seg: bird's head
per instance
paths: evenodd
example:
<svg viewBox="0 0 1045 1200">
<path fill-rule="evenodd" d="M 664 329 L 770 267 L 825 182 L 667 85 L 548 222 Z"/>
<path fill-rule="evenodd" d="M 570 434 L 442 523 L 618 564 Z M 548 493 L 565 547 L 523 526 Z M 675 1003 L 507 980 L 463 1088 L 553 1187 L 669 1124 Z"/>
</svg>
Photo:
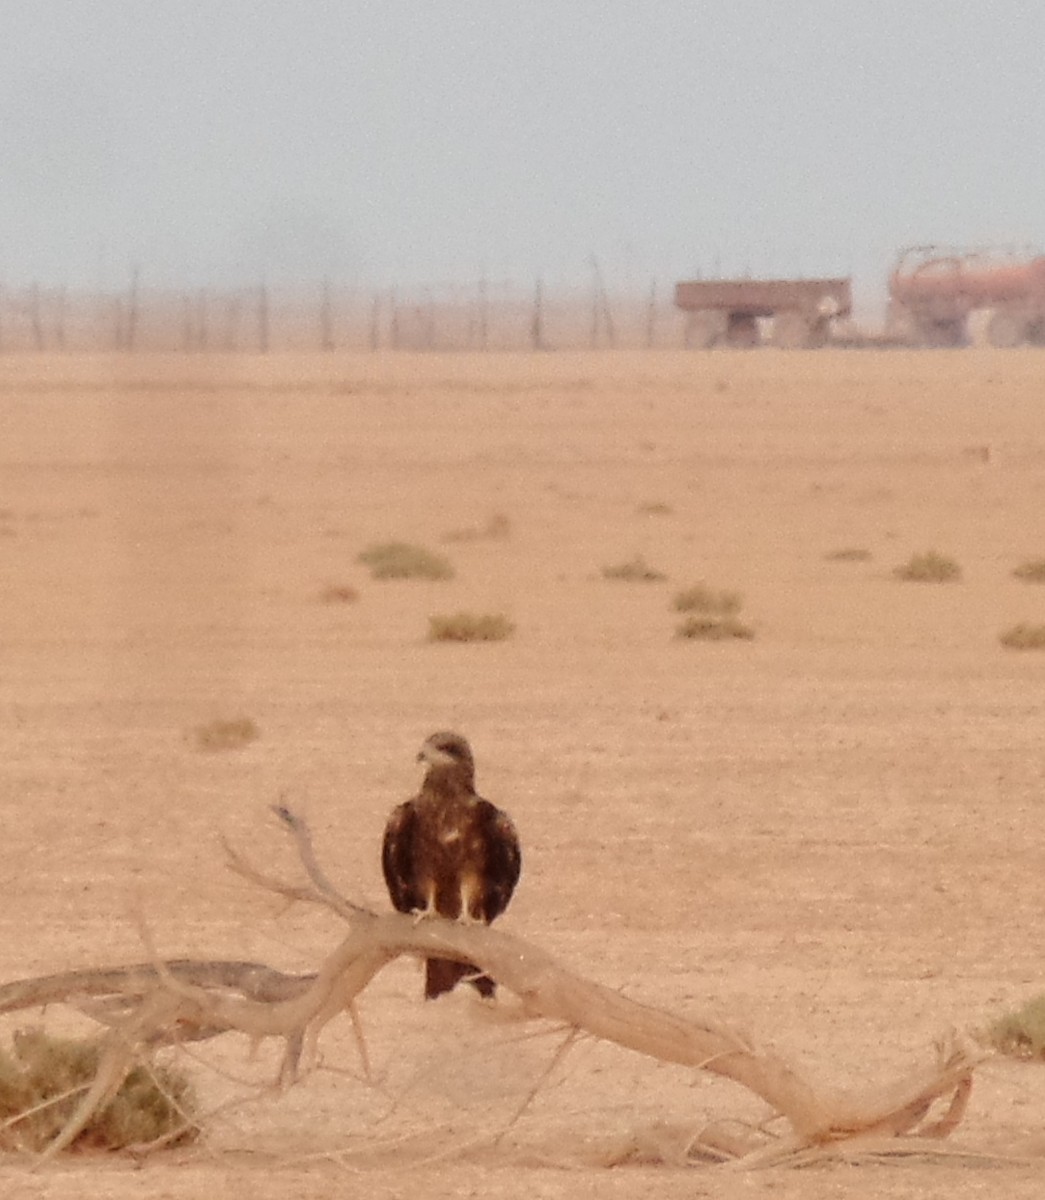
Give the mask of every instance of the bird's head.
<svg viewBox="0 0 1045 1200">
<path fill-rule="evenodd" d="M 463 770 L 470 778 L 474 773 L 474 761 L 469 743 L 462 735 L 449 731 L 439 731 L 429 736 L 423 744 L 416 759 L 424 763 L 431 769 L 454 769 Z"/>
</svg>

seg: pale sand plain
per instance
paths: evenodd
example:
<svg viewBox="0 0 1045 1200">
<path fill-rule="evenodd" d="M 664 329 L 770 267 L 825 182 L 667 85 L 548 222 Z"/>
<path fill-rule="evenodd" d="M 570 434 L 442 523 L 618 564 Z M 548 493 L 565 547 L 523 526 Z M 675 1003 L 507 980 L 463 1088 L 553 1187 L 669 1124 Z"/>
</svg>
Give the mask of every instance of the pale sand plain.
<svg viewBox="0 0 1045 1200">
<path fill-rule="evenodd" d="M 1045 653 L 1005 651 L 998 634 L 1017 621 L 1045 623 L 1045 590 L 1011 578 L 1017 563 L 1045 555 L 1045 359 L 1033 352 L 749 353 L 0 359 L 0 792 L 6 853 L 0 912 L 0 979 L 143 958 L 133 912 L 142 908 L 165 955 L 253 957 L 287 969 L 311 969 L 340 937 L 334 918 L 264 898 L 226 871 L 218 835 L 231 837 L 269 870 L 295 875 L 295 862 L 267 807 L 282 798 L 308 816 L 329 871 L 347 894 L 385 905 L 377 848 L 387 810 L 417 787 L 416 749 L 432 729 L 454 726 L 473 741 L 481 791 L 513 812 L 524 842 L 524 876 L 504 924 L 591 977 L 655 1005 L 734 1019 L 817 1081 L 856 1088 L 893 1079 L 931 1056 L 932 1039 L 951 1026 L 975 1027 L 1043 990 Z M 1045 1066 L 994 1059 L 979 1068 L 969 1113 L 950 1144 L 1013 1158 L 1002 1167 L 945 1162 L 732 1174 L 717 1168 L 585 1166 L 602 1147 L 658 1127 L 759 1120 L 763 1107 L 738 1087 L 587 1041 L 576 1046 L 500 1143 L 490 1145 L 555 1052 L 554 1038 L 520 1040 L 465 995 L 424 1007 L 418 966 L 404 959 L 383 971 L 360 1002 L 376 1079 L 363 1082 L 347 1021 L 327 1030 L 322 1067 L 284 1097 L 251 1088 L 273 1078 L 277 1053 L 227 1036 L 186 1063 L 214 1117 L 200 1145 L 147 1160 L 66 1158 L 34 1176 L 19 1159 L 0 1164 L 4 1196 L 526 1196 L 1039 1197 L 1045 1184 Z M 741 591 L 753 641 L 712 644 L 677 640 L 672 595 L 695 581 Z M 449 554 L 457 570 L 451 582 L 374 582 L 355 556 L 371 541 L 416 541 Z M 425 641 L 429 615 L 461 609 L 509 614 L 518 632 L 498 645 L 435 645 Z M 964 571 L 958 584 L 900 584 L 893 566 L 929 547 L 954 556 Z M 202 753 L 192 732 L 214 718 L 251 717 L 261 736 L 241 750 Z M 640 553 L 665 582 L 608 582 L 601 569 Z M 508 519 L 508 537 L 443 541 L 449 532 L 483 529 L 496 513 Z M 355 603 L 322 603 L 328 584 L 355 586 Z M 830 561 L 844 548 L 868 551 L 865 561 Z"/>
</svg>

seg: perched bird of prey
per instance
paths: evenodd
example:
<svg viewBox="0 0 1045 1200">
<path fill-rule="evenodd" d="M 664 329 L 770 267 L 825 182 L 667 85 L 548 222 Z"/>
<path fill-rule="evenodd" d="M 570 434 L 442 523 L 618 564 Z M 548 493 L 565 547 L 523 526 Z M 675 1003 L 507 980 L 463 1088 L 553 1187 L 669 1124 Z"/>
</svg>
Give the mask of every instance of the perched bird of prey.
<svg viewBox="0 0 1045 1200">
<path fill-rule="evenodd" d="M 442 916 L 457 920 L 489 923 L 506 909 L 520 875 L 521 857 L 517 832 L 509 815 L 475 793 L 475 772 L 472 751 L 464 736 L 443 730 L 427 737 L 417 757 L 428 766 L 419 795 L 394 809 L 385 828 L 382 859 L 384 875 L 394 907 L 400 912 Z M 493 996 L 496 984 L 473 965 L 440 958 L 426 959 L 425 998 L 430 1000 L 451 989 L 467 975 L 482 997 Z"/>
</svg>

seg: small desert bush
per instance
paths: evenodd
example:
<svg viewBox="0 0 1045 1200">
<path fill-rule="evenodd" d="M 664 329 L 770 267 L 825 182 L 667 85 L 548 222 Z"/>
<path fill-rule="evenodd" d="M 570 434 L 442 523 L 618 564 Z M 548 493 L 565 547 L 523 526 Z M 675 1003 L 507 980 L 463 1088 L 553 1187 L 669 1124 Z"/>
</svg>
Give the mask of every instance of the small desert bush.
<svg viewBox="0 0 1045 1200">
<path fill-rule="evenodd" d="M 513 622 L 503 614 L 477 614 L 463 611 L 451 614 L 437 614 L 429 617 L 429 641 L 453 642 L 498 641 L 507 639 L 514 633 L 515 627 Z"/>
<path fill-rule="evenodd" d="M 827 552 L 824 556 L 825 561 L 836 562 L 865 562 L 873 559 L 870 551 L 864 548 L 854 547 L 843 547 Z"/>
<path fill-rule="evenodd" d="M 217 719 L 196 728 L 194 736 L 197 749 L 212 752 L 239 749 L 260 737 L 260 730 L 249 716 L 229 719 Z"/>
<path fill-rule="evenodd" d="M 1012 572 L 1013 576 L 1025 582 L 1045 583 L 1045 559 L 1028 560 L 1014 568 Z"/>
<path fill-rule="evenodd" d="M 358 598 L 358 591 L 350 585 L 332 583 L 324 586 L 319 597 L 321 603 L 328 604 L 343 604 L 355 602 Z"/>
<path fill-rule="evenodd" d="M 721 615 L 693 613 L 682 621 L 676 628 L 676 637 L 693 640 L 721 640 L 734 639 L 749 640 L 754 637 L 754 630 L 732 615 Z"/>
<path fill-rule="evenodd" d="M 97 1041 L 58 1039 L 36 1029 L 16 1032 L 11 1053 L 0 1049 L 0 1149 L 41 1152 L 61 1131 L 91 1085 L 98 1069 L 102 1049 Z M 134 1066 L 113 1098 L 93 1115 L 71 1145 L 74 1150 L 115 1150 L 165 1141 L 171 1144 L 193 1140 L 199 1132 L 194 1120 L 198 1105 L 188 1079 L 168 1067 L 141 1064 Z"/>
<path fill-rule="evenodd" d="M 374 579 L 413 579 L 446 580 L 454 577 L 454 568 L 448 559 L 423 547 L 403 542 L 394 541 L 369 545 L 358 556 L 358 560 L 368 565 Z"/>
<path fill-rule="evenodd" d="M 1014 1057 L 1040 1060 L 1045 1059 L 1045 993 L 1031 999 L 1021 1007 L 996 1019 L 985 1032 L 984 1040 L 1000 1052 Z"/>
<path fill-rule="evenodd" d="M 898 580 L 917 582 L 950 582 L 959 580 L 962 574 L 960 566 L 953 558 L 931 550 L 913 555 L 907 562 L 894 568 L 893 574 Z"/>
<path fill-rule="evenodd" d="M 602 575 L 604 579 L 631 582 L 658 582 L 667 578 L 664 574 L 650 566 L 641 555 L 636 555 L 631 559 L 618 564 L 602 567 Z"/>
<path fill-rule="evenodd" d="M 496 512 L 481 526 L 470 526 L 452 530 L 443 535 L 443 540 L 447 542 L 464 542 L 476 540 L 506 540 L 511 536 L 512 526 L 510 518 L 503 513 Z"/>
<path fill-rule="evenodd" d="M 673 602 L 674 611 L 710 614 L 729 615 L 739 612 L 742 605 L 742 598 L 739 592 L 713 589 L 699 583 L 676 593 Z"/>
<path fill-rule="evenodd" d="M 1006 648 L 1019 650 L 1040 649 L 1045 649 L 1045 625 L 1031 625 L 1020 623 L 1010 628 L 999 635 L 999 641 Z"/>
<path fill-rule="evenodd" d="M 671 515 L 673 511 L 672 507 L 666 503 L 658 501 L 651 501 L 640 504 L 636 510 L 639 515 Z"/>
</svg>

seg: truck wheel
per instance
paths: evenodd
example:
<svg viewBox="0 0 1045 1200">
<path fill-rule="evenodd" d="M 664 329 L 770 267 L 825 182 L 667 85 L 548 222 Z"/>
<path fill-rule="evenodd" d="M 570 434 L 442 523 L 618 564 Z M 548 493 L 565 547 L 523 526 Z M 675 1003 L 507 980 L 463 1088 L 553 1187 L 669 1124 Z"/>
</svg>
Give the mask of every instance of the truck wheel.
<svg viewBox="0 0 1045 1200">
<path fill-rule="evenodd" d="M 1022 344 L 1026 339 L 1028 331 L 1025 319 L 1018 314 L 999 309 L 994 311 L 987 324 L 986 335 L 988 343 L 994 348 L 1011 348 Z"/>
<path fill-rule="evenodd" d="M 965 346 L 968 340 L 964 319 L 945 319 L 941 320 L 923 319 L 918 322 L 921 344 L 933 348 L 955 348 Z"/>
<path fill-rule="evenodd" d="M 724 313 L 714 310 L 698 310 L 691 314 L 686 324 L 685 341 L 687 347 L 695 349 L 709 349 L 725 340 L 727 331 L 727 319 Z"/>
<path fill-rule="evenodd" d="M 730 312 L 728 318 L 726 340 L 731 347 L 738 348 L 752 348 L 761 345 L 761 335 L 756 317 L 749 313 L 739 312 Z"/>
<path fill-rule="evenodd" d="M 774 346 L 781 349 L 805 349 L 813 344 L 813 333 L 812 322 L 800 312 L 792 311 L 783 311 L 775 314 L 773 318 L 771 339 Z"/>
</svg>

